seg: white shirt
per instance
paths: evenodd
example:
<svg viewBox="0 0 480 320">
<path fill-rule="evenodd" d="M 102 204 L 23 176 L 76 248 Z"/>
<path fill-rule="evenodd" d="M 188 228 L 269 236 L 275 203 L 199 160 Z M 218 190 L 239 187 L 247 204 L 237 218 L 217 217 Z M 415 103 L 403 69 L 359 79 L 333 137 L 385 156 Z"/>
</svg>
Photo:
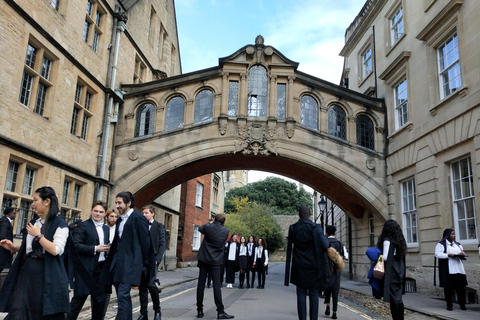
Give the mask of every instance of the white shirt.
<svg viewBox="0 0 480 320">
<path fill-rule="evenodd" d="M 236 259 L 236 249 L 237 243 L 233 242 L 230 245 L 228 255 L 228 260 L 233 261 L 237 260 Z"/>
<path fill-rule="evenodd" d="M 104 245 L 104 238 L 103 223 L 99 222 L 96 222 L 92 217 L 92 220 L 96 228 L 97 234 L 99 238 L 99 243 L 100 245 Z M 105 260 L 105 254 L 104 252 L 100 252 L 98 260 L 98 262 L 101 262 Z M 95 253 L 96 255 L 96 245 L 94 248 Z"/>
<path fill-rule="evenodd" d="M 239 254 L 239 256 L 246 256 L 247 252 L 247 247 L 244 245 L 240 245 Z"/>
<path fill-rule="evenodd" d="M 255 248 L 254 262 L 258 261 L 257 260 L 257 256 L 260 259 L 262 255 L 263 247 L 261 246 L 259 246 Z M 269 250 L 265 249 L 265 258 L 264 265 L 268 265 L 268 251 Z"/>
<path fill-rule="evenodd" d="M 446 253 L 444 253 L 444 247 L 441 243 L 437 243 L 435 249 L 435 256 L 439 259 L 448 259 L 449 274 L 465 274 L 465 270 L 462 262 L 459 258 L 455 257 L 448 257 L 448 254 L 453 254 L 457 255 L 464 251 L 462 245 L 458 245 L 454 242 L 452 243 L 446 240 Z"/>
<path fill-rule="evenodd" d="M 349 255 L 345 246 L 344 244 L 343 248 L 343 252 L 344 252 L 343 256 L 344 260 L 348 260 L 349 259 Z M 327 238 L 335 238 L 334 236 L 330 236 Z"/>
<path fill-rule="evenodd" d="M 129 211 L 125 214 L 120 217 L 121 219 L 121 221 L 119 227 L 119 236 L 121 239 L 122 235 L 124 226 L 128 219 L 130 215 L 133 211 L 133 209 L 129 209 Z"/>
<path fill-rule="evenodd" d="M 117 224 L 112 225 L 114 226 L 108 227 L 110 228 L 109 241 L 110 245 L 113 241 L 115 235 L 116 225 Z"/>
<path fill-rule="evenodd" d="M 61 256 L 64 252 L 64 250 L 69 233 L 69 231 L 68 227 L 63 227 L 65 228 L 57 228 L 54 235 L 53 240 L 54 245 L 55 243 L 56 250 L 56 254 Z M 34 238 L 35 237 L 29 234 L 28 233 L 26 240 L 26 252 L 27 254 L 31 252 L 32 252 L 32 243 Z M 45 221 L 40 218 L 35 221 L 34 226 L 41 228 L 43 225 Z M 45 253 L 45 249 L 43 249 L 44 254 Z"/>
<path fill-rule="evenodd" d="M 253 246 L 255 244 L 251 243 L 248 243 L 247 245 L 248 251 L 248 255 L 251 256 L 252 256 L 252 252 Z"/>
</svg>

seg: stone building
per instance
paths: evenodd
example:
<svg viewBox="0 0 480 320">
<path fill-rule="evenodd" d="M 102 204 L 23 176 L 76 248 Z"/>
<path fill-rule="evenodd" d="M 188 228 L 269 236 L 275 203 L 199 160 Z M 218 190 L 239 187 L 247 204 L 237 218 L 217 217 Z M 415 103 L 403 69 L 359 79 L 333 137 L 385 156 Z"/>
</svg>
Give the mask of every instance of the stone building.
<svg viewBox="0 0 480 320">
<path fill-rule="evenodd" d="M 469 258 L 464 262 L 470 288 L 480 291 L 480 272 L 478 267 L 479 221 L 479 201 L 475 198 L 480 189 L 480 169 L 479 165 L 480 131 L 478 124 L 480 117 L 480 58 L 478 49 L 480 45 L 480 2 L 457 0 L 368 0 L 361 11 L 346 31 L 345 44 L 340 54 L 345 57 L 341 85 L 357 92 L 384 99 L 386 104 L 385 144 L 388 196 L 388 216 L 401 224 L 408 243 L 407 276 L 415 280 L 418 290 L 441 293 L 440 289 L 433 287 L 434 248 L 445 228 L 455 228 L 457 239 L 463 246 Z M 373 234 L 375 239 L 381 231 L 383 221 L 376 216 L 365 215 L 362 220 L 354 219 L 355 225 L 354 237 L 360 246 L 353 253 L 359 262 L 369 244 L 368 234 Z M 355 265 L 354 274 L 361 280 L 368 271 L 368 263 Z"/>
</svg>

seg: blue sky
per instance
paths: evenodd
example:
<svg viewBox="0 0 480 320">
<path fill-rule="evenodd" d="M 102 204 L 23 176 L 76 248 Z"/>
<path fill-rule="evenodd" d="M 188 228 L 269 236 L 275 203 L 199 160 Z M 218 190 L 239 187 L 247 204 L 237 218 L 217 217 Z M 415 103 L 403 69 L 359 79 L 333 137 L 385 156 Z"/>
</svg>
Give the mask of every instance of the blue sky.
<svg viewBox="0 0 480 320">
<path fill-rule="evenodd" d="M 183 74 L 190 72 L 217 66 L 219 58 L 228 56 L 247 44 L 254 44 L 256 36 L 260 34 L 264 37 L 266 45 L 271 45 L 281 52 L 288 58 L 299 63 L 299 70 L 331 82 L 339 84 L 344 59 L 338 55 L 343 46 L 345 30 L 357 15 L 365 3 L 366 0 L 180 0 L 175 1 Z"/>
</svg>

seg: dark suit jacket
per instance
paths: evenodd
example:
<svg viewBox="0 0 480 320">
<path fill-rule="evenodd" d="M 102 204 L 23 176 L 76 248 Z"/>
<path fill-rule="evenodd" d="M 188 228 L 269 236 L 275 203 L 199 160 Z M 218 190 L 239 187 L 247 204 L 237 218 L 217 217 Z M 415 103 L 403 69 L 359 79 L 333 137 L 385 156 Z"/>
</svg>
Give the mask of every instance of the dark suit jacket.
<svg viewBox="0 0 480 320">
<path fill-rule="evenodd" d="M 97 265 L 100 253 L 95 253 L 95 246 L 99 245 L 100 243 L 97 231 L 94 223 L 92 219 L 89 219 L 79 224 L 74 228 L 72 234 L 73 242 L 78 253 L 82 263 L 89 274 L 93 275 L 94 270 Z M 76 269 L 74 264 L 75 284 L 74 289 L 75 295 L 86 295 L 90 294 L 90 291 Z M 104 240 L 104 244 L 109 244 L 109 234 L 110 228 L 103 224 Z"/>
<path fill-rule="evenodd" d="M 310 288 L 321 287 L 321 284 L 326 282 L 328 278 L 327 270 L 328 259 L 326 255 L 326 251 L 329 247 L 329 243 L 325 237 L 322 229 L 319 225 L 308 219 L 300 218 L 298 222 L 290 226 L 288 237 L 287 256 L 284 285 L 289 286 L 290 262 L 293 253 L 293 258 L 291 272 L 291 283 L 301 288 Z"/>
<path fill-rule="evenodd" d="M 150 237 L 148 227 L 148 220 L 141 214 L 134 210 L 131 214 L 124 226 L 121 239 L 119 236 L 119 227 L 122 219 L 117 219 L 115 236 L 104 267 L 102 279 L 104 284 L 127 283 L 133 286 L 139 286 L 141 282 L 142 272 L 144 267 L 148 269 L 151 263 L 149 255 L 150 247 Z"/>
<path fill-rule="evenodd" d="M 7 239 L 11 241 L 13 241 L 13 227 L 9 220 L 6 216 L 3 216 L 0 220 L 0 240 Z M 5 268 L 9 268 L 10 267 L 12 263 L 13 257 L 10 251 L 5 249 L 2 247 L 0 247 L 0 270 Z"/>
<path fill-rule="evenodd" d="M 197 255 L 198 260 L 213 265 L 223 265 L 225 243 L 228 237 L 229 229 L 224 226 L 218 222 L 204 224 L 204 225 L 199 227 L 199 231 L 204 235 L 204 239 L 201 245 Z"/>
<path fill-rule="evenodd" d="M 163 224 L 153 220 L 152 225 L 150 229 L 150 234 L 151 244 L 153 249 L 153 253 L 155 257 L 155 261 L 159 264 L 161 263 L 164 253 L 166 249 L 166 233 L 165 228 Z"/>
</svg>

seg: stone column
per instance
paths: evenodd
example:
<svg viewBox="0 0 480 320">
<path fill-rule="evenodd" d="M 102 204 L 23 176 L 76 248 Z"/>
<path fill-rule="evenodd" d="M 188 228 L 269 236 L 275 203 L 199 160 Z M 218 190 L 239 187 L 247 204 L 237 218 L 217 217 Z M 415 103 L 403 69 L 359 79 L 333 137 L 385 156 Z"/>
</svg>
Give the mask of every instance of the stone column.
<svg viewBox="0 0 480 320">
<path fill-rule="evenodd" d="M 267 117 L 272 117 L 270 116 L 276 117 L 276 94 L 277 90 L 276 89 L 276 85 L 277 75 L 270 75 L 270 87 L 268 93 L 268 94 Z"/>
<path fill-rule="evenodd" d="M 240 74 L 239 93 L 239 103 L 237 116 L 247 116 L 247 96 L 248 86 L 247 77 L 247 73 L 242 73 Z"/>
<path fill-rule="evenodd" d="M 288 76 L 287 93 L 286 113 L 285 117 L 287 118 L 290 117 L 294 117 L 294 113 L 293 111 L 294 105 L 293 92 L 293 88 L 295 77 L 295 76 L 291 75 L 293 76 Z"/>
<path fill-rule="evenodd" d="M 228 109 L 229 89 L 229 79 L 228 81 L 229 76 L 229 72 L 222 72 L 222 88 L 221 97 L 220 114 L 223 115 L 227 115 L 228 113 Z"/>
</svg>

